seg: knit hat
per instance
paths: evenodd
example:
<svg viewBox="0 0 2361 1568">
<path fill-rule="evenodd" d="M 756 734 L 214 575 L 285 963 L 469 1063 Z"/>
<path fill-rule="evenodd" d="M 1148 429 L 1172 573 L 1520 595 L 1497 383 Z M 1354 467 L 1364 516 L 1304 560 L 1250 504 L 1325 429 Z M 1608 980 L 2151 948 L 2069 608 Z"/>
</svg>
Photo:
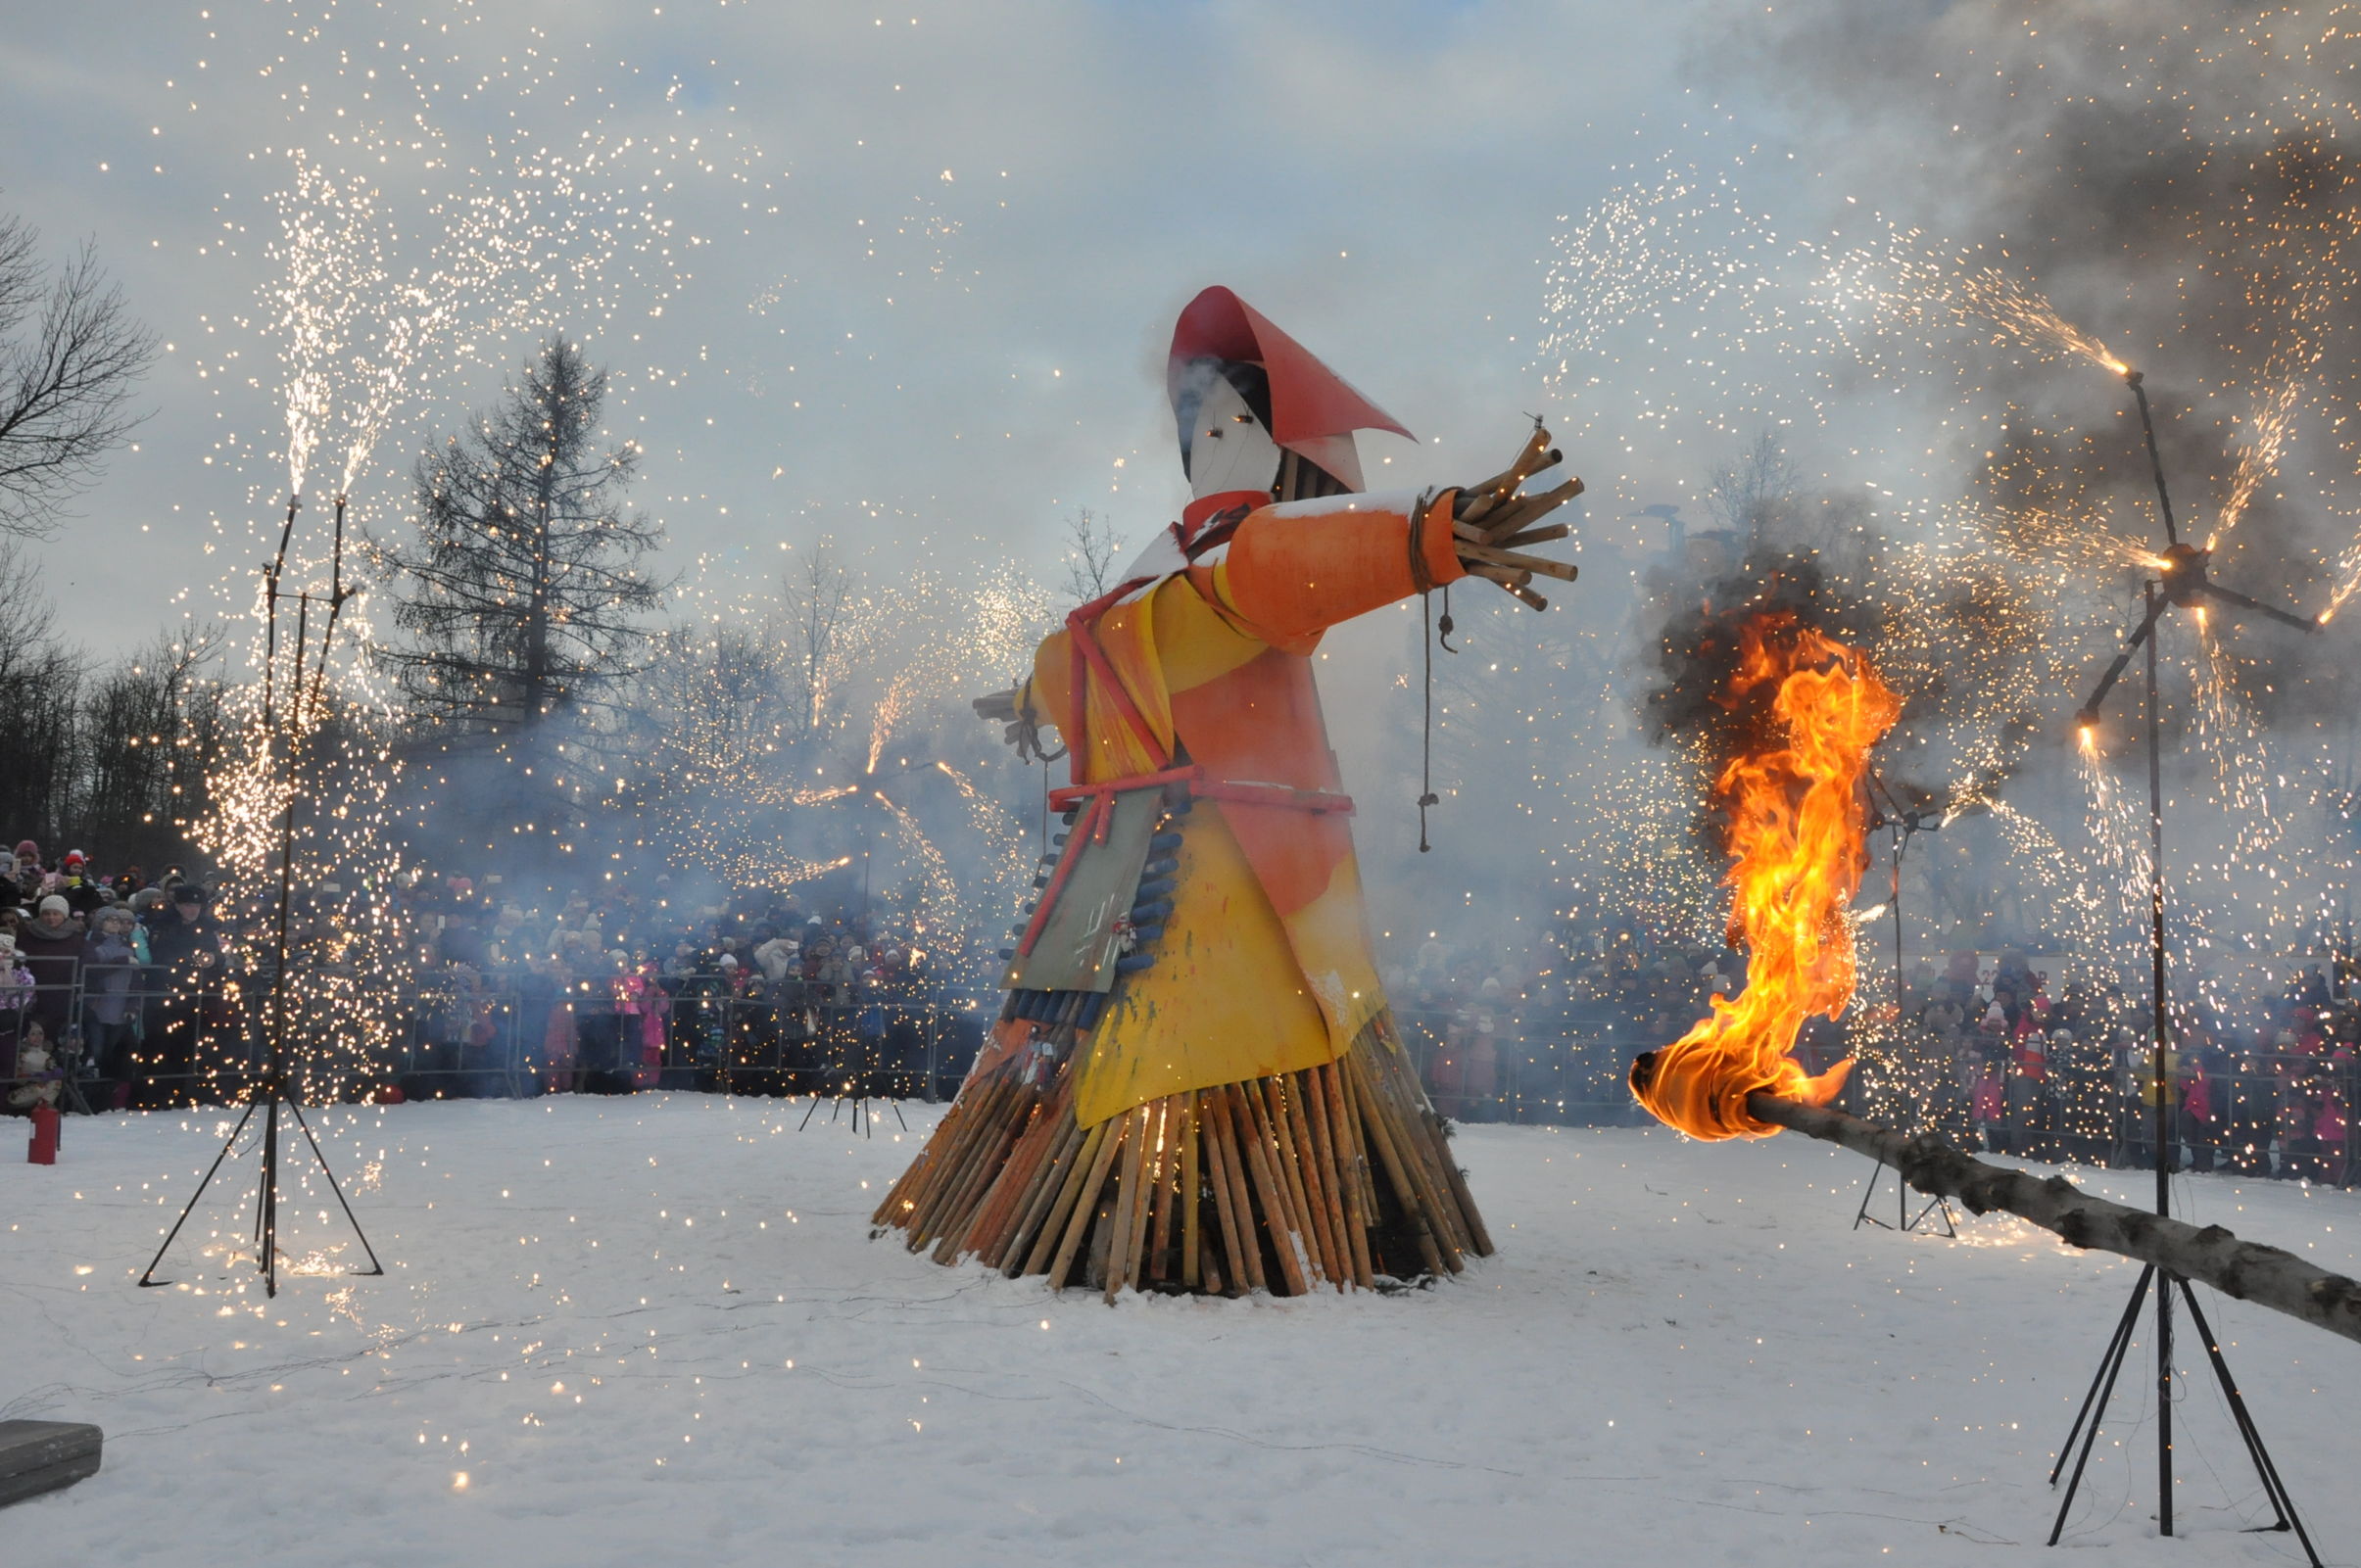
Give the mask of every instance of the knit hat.
<svg viewBox="0 0 2361 1568">
<path fill-rule="evenodd" d="M 62 895 L 52 894 L 41 899 L 36 913 L 46 915 L 54 909 L 60 915 L 71 914 L 71 906 Z"/>
<path fill-rule="evenodd" d="M 69 850 L 64 859 L 63 865 L 70 868 L 82 866 L 86 864 L 86 858 L 79 849 Z"/>
<path fill-rule="evenodd" d="M 40 858 L 39 846 L 35 841 L 28 839 L 17 843 L 14 853 L 21 858 L 30 858 L 37 863 Z"/>
</svg>

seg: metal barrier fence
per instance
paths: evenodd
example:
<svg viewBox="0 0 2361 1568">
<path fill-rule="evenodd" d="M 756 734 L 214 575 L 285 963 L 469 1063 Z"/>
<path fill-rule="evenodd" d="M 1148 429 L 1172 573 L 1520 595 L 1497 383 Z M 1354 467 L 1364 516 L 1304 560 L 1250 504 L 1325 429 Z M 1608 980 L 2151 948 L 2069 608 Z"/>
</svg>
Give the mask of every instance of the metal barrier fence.
<svg viewBox="0 0 2361 1568">
<path fill-rule="evenodd" d="M 850 1095 L 940 1101 L 953 1097 L 1000 1006 L 1000 994 L 941 987 L 852 990 L 787 983 L 760 995 L 722 994 L 698 977 L 668 999 L 617 994 L 605 976 L 583 981 L 465 981 L 380 995 L 375 1012 L 398 1021 L 377 1048 L 341 1064 L 352 1095 L 396 1085 L 409 1097 L 518 1098 L 552 1092 L 620 1092 L 655 1087 L 748 1095 Z M 16 1049 L 36 1021 L 58 1053 L 47 1073 L 0 1077 L 7 1090 L 52 1082 L 66 1110 L 230 1102 L 261 1072 L 265 1043 L 261 1009 L 229 1001 L 229 987 L 174 984 L 160 966 L 84 966 L 72 986 L 40 986 L 14 1015 L 0 1009 L 0 1068 L 16 1070 Z M 1458 1120 L 1626 1126 L 1646 1121 L 1624 1085 L 1632 1056 L 1658 1045 L 1604 1009 L 1503 1015 L 1488 1060 L 1469 1040 L 1462 1014 L 1401 1009 L 1394 1022 L 1438 1109 Z M 2172 1112 L 2180 1166 L 2361 1186 L 2361 1154 L 2348 1130 L 2361 1105 L 2361 1061 L 2233 1052 L 2229 1069 L 2210 1068 Z M 2052 1059 L 2044 1082 L 2010 1075 L 1997 1104 L 1948 1068 L 1926 1072 L 1913 1120 L 1965 1145 L 2033 1158 L 2141 1167 L 2152 1162 L 2152 1109 L 2137 1055 L 2119 1064 L 2101 1047 L 2078 1046 Z M 1875 1098 L 1874 1066 L 1857 1072 L 1848 1100 L 1858 1110 Z"/>
</svg>

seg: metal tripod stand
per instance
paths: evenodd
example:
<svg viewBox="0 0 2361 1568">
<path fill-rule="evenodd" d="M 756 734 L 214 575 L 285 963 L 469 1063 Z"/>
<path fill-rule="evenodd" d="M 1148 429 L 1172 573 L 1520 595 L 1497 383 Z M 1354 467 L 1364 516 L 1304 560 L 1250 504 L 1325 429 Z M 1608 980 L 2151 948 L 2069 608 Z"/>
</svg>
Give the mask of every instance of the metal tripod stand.
<svg viewBox="0 0 2361 1568">
<path fill-rule="evenodd" d="M 1895 974 L 1896 1039 L 1900 1039 L 1907 1008 L 1907 989 L 1904 976 L 1901 897 L 1902 864 L 1910 836 L 1919 832 L 1936 832 L 1942 820 L 1927 821 L 1928 813 L 1918 807 L 1903 808 L 1872 774 L 1872 788 L 1894 806 L 1898 814 L 1890 820 L 1873 801 L 1871 831 L 1884 827 L 1895 831 L 1889 901 L 1893 928 Z M 1879 1160 L 1867 1181 L 1852 1227 L 1857 1230 L 1863 1223 L 1906 1234 L 1927 1223 L 1931 1216 L 1939 1216 L 1945 1237 L 1956 1237 L 1955 1221 L 1946 1199 L 1938 1193 L 1913 1216 L 1909 1211 L 1909 1188 L 1899 1169 L 1896 1173 L 1896 1219 L 1892 1224 L 1867 1212 L 1887 1165 Z M 1919 1105 L 1921 1126 L 1926 1107 Z"/>
<path fill-rule="evenodd" d="M 277 1246 L 281 1109 L 288 1111 L 369 1260 L 368 1268 L 345 1270 L 356 1275 L 381 1275 L 385 1272 L 354 1214 L 296 1098 L 286 1046 L 296 817 L 301 792 L 306 702 L 315 711 L 322 696 L 336 618 L 351 592 L 340 577 L 346 498 L 336 497 L 330 593 L 323 601 L 326 621 L 311 674 L 313 688 L 308 697 L 305 685 L 310 610 L 314 598 L 309 592 L 285 594 L 280 585 L 301 496 L 291 497 L 276 553 L 265 573 L 265 654 L 262 735 L 266 744 L 281 750 L 279 701 L 275 679 L 280 601 L 292 596 L 298 605 L 290 697 L 286 703 L 285 798 L 279 826 L 279 872 L 265 1071 L 247 1087 L 241 1116 L 137 1284 L 143 1288 L 171 1284 L 155 1276 L 159 1265 L 260 1109 L 265 1113 L 254 1234 L 258 1264 L 268 1296 L 275 1298 L 279 1258 Z"/>
</svg>

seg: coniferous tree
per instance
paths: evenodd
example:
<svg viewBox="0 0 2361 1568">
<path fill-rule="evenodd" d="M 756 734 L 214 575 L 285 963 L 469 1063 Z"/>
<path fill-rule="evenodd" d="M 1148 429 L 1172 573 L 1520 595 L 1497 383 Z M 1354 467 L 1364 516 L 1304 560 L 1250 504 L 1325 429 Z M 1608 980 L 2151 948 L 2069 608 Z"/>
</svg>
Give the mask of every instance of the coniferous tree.
<svg viewBox="0 0 2361 1568">
<path fill-rule="evenodd" d="M 420 460 L 416 468 L 417 511 L 415 539 L 382 552 L 395 577 L 396 625 L 412 635 L 412 646 L 388 652 L 414 717 L 462 735 L 513 737 L 562 714 L 586 722 L 615 687 L 635 674 L 650 633 L 638 617 L 661 604 L 665 587 L 642 571 L 641 560 L 661 542 L 661 528 L 621 510 L 621 494 L 633 477 L 639 455 L 634 445 L 602 443 L 599 422 L 608 381 L 570 342 L 553 337 L 496 406 Z"/>
</svg>

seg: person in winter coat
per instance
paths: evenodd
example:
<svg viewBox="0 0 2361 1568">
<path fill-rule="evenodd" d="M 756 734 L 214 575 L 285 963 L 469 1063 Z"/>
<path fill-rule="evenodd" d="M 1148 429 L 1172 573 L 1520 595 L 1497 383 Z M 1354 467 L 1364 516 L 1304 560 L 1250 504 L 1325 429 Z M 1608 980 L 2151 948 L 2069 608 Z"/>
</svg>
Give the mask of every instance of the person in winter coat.
<svg viewBox="0 0 2361 1568">
<path fill-rule="evenodd" d="M 52 1044 L 64 1041 L 72 1013 L 85 934 L 83 924 L 72 916 L 67 899 L 53 892 L 40 900 L 35 921 L 20 929 L 19 945 L 39 988 L 31 1011 L 43 1022 Z"/>
<path fill-rule="evenodd" d="M 0 931 L 0 1066 L 12 1061 L 24 1024 L 30 1017 L 35 991 L 35 982 L 31 971 L 24 967 L 14 933 Z"/>
<path fill-rule="evenodd" d="M 86 857 L 78 850 L 69 850 L 50 891 L 65 898 L 72 913 L 86 922 L 90 914 L 110 899 L 110 891 L 98 878 L 91 874 Z"/>
<path fill-rule="evenodd" d="M 187 1102 L 208 1020 L 220 994 L 222 972 L 219 926 L 208 915 L 205 890 L 197 884 L 183 882 L 171 888 L 171 909 L 150 925 L 149 941 L 152 962 L 165 972 L 157 987 L 156 1027 L 145 1034 L 134 1102 L 145 1107 Z"/>
<path fill-rule="evenodd" d="M 132 1072 L 131 1046 L 135 1034 L 134 984 L 144 961 L 134 920 L 126 906 L 111 905 L 98 910 L 83 951 L 84 1000 L 82 1014 L 83 1046 L 89 1073 L 117 1084 L 117 1100 L 126 1105 Z"/>
<path fill-rule="evenodd" d="M 13 1072 L 6 1103 L 11 1111 L 30 1113 L 36 1107 L 53 1107 L 59 1101 L 64 1073 L 59 1069 L 57 1055 L 38 1019 L 27 1022 L 15 1047 Z"/>
<path fill-rule="evenodd" d="M 33 906 L 41 895 L 47 874 L 42 864 L 39 846 L 36 841 L 26 839 L 16 845 L 11 876 L 15 885 L 15 902 L 28 908 Z"/>
</svg>

